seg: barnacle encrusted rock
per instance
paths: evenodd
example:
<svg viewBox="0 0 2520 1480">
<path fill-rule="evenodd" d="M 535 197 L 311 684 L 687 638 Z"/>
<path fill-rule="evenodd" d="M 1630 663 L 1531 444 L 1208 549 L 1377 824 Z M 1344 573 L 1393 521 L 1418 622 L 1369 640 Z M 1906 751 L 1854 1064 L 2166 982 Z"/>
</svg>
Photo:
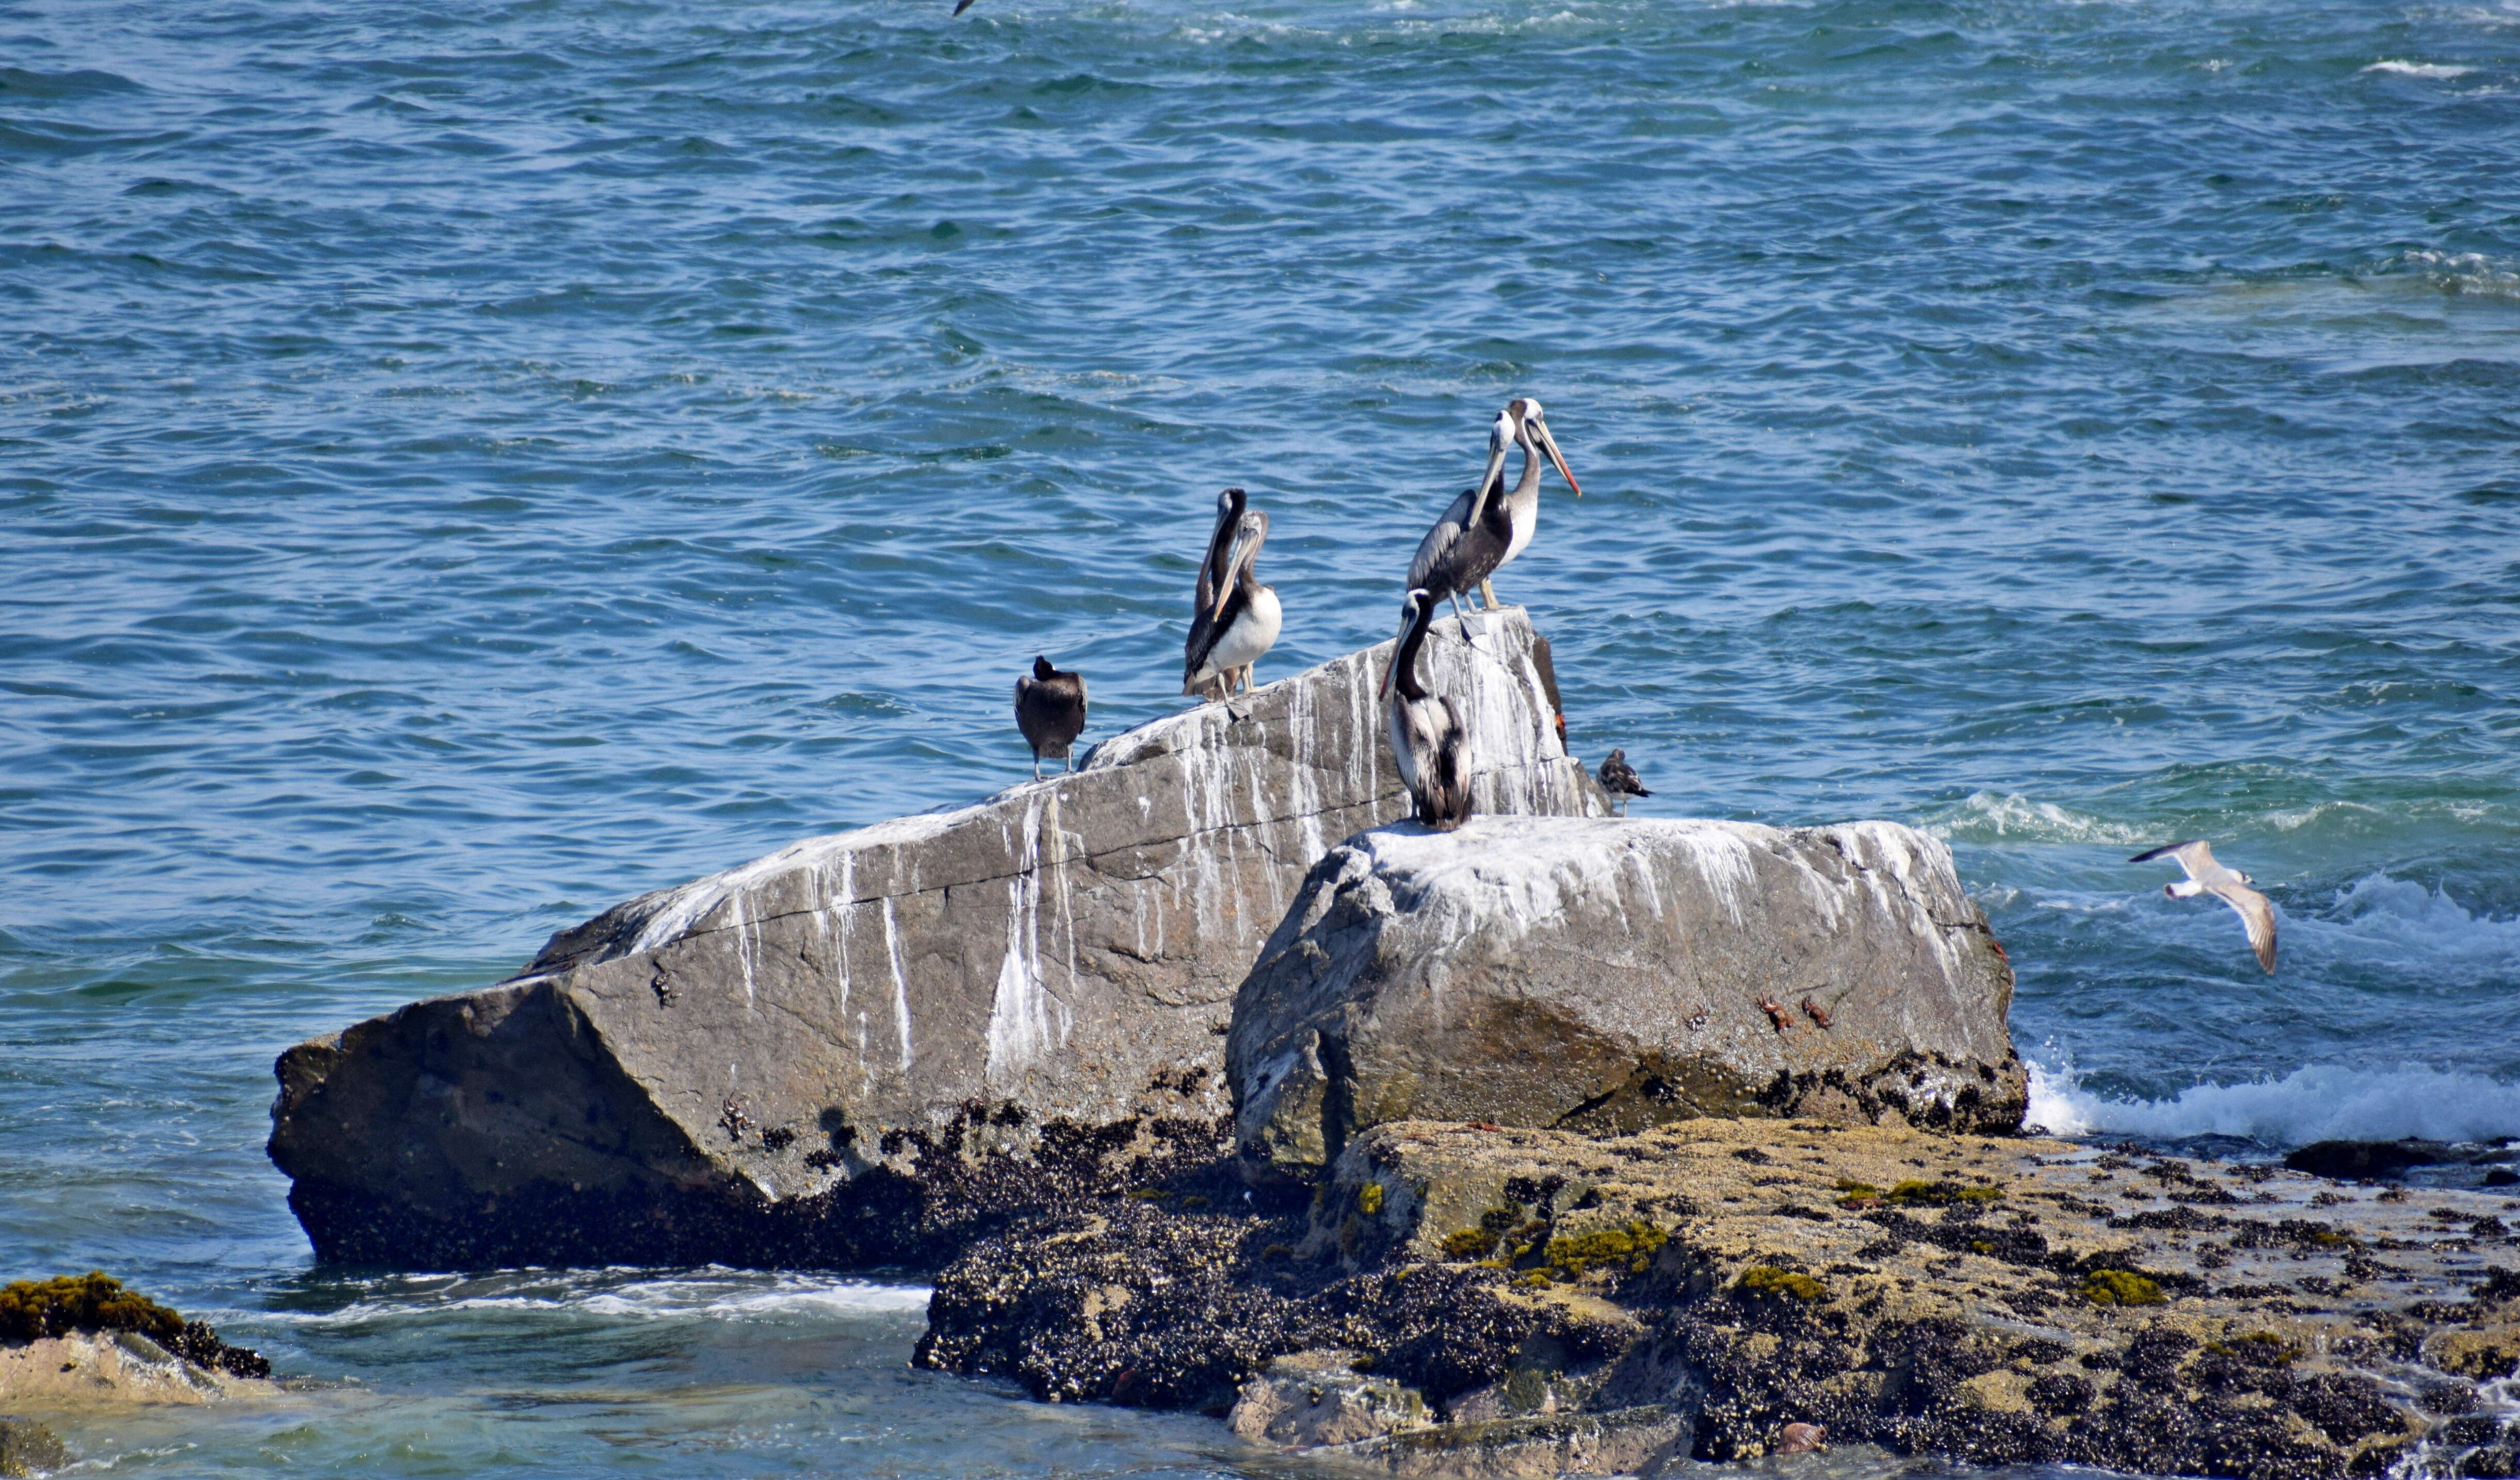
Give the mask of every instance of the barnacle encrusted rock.
<svg viewBox="0 0 2520 1480">
<path fill-rule="evenodd" d="M 321 1259 L 438 1267 L 520 1262 L 929 1263 L 956 1248 L 978 1212 L 1038 1203 L 1048 1189 L 1124 1186 L 1218 1145 L 1230 1104 L 1219 1070 L 1232 995 L 1313 862 L 1334 841 L 1407 812 L 1375 699 L 1386 645 L 1105 740 L 1075 774 L 1015 786 L 985 803 L 802 842 L 737 870 L 635 899 L 555 936 L 522 975 L 491 988 L 418 1004 L 293 1048 L 282 1056 L 270 1149 Z M 1483 811 L 1601 814 L 1599 790 L 1561 745 L 1535 636 L 1520 610 L 1482 617 L 1475 646 L 1449 619 L 1428 650 L 1429 679 L 1473 718 L 1476 797 Z"/>
<path fill-rule="evenodd" d="M 2007 1035 L 2012 971 L 1939 841 L 1887 822 L 1790 830 L 1726 822 L 1485 816 L 1449 834 L 1384 829 L 1348 839 L 1317 865 L 1237 998 L 1227 1055 L 1242 1150 L 1256 1169 L 1301 1177 L 1333 1161 L 1348 1139 L 1378 1123 L 1416 1117 L 1605 1132 L 1694 1116 L 1811 1115 L 1974 1130 L 2017 1127 L 2026 1101 L 2026 1075 Z"/>
<path fill-rule="evenodd" d="M 942 1273 L 921 1360 L 953 1370 L 1009 1374 L 1040 1397 L 1208 1409 L 1247 1436 L 1406 1476 L 1663 1474 L 1685 1459 L 1740 1460 L 1777 1453 L 1788 1424 L 1824 1424 L 1832 1441 L 1993 1464 L 2070 1463 L 2127 1472 L 2314 1480 L 2387 1474 L 2501 1477 L 2520 1473 L 2520 1431 L 2495 1384 L 2512 1372 L 2520 1279 L 2498 1195 L 2444 1189 L 2411 1207 L 2262 1165 L 2219 1165 L 2059 1143 L 1811 1121 L 1697 1118 L 1620 1137 L 1407 1120 L 1361 1132 L 1296 1208 L 1233 1196 L 1227 1169 L 1008 1228 Z"/>
</svg>

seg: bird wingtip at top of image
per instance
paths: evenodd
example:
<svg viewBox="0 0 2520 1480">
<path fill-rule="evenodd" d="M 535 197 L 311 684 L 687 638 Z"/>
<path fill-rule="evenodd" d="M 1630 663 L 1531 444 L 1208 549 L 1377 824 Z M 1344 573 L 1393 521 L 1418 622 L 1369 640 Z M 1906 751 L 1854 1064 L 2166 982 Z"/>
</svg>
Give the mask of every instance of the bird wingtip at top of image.
<svg viewBox="0 0 2520 1480">
<path fill-rule="evenodd" d="M 2167 857 L 2177 860 L 2188 877 L 2163 887 L 2166 896 L 2177 899 L 2211 893 L 2233 909 L 2243 921 L 2251 948 L 2265 972 L 2272 973 L 2276 969 L 2277 930 L 2273 906 L 2267 896 L 2250 888 L 2251 876 L 2223 865 L 2214 858 L 2208 841 L 2191 838 L 2148 850 L 2128 860 L 2138 864 Z"/>
<path fill-rule="evenodd" d="M 975 0 L 958 0 L 952 13 L 952 17 L 959 17 L 973 4 Z"/>
</svg>

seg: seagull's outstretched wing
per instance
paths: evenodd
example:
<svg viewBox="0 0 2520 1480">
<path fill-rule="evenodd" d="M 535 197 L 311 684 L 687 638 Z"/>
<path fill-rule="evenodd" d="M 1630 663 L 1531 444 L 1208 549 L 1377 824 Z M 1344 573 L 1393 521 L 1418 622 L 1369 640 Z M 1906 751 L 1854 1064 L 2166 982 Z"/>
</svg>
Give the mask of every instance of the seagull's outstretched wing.
<svg viewBox="0 0 2520 1480">
<path fill-rule="evenodd" d="M 974 0 L 959 0 L 952 15 L 958 17 L 970 7 Z"/>
<path fill-rule="evenodd" d="M 2243 920 L 2249 942 L 2258 961 L 2267 973 L 2275 971 L 2277 946 L 2276 919 L 2271 902 L 2265 895 L 2238 883 L 2227 883 L 2214 888 L 2211 892 L 2233 908 Z"/>
<path fill-rule="evenodd" d="M 2175 857 L 2191 878 L 2197 872 L 2194 861 L 2186 850 L 2202 846 L 2205 839 L 2189 839 L 2163 845 L 2134 856 L 2129 863 L 2139 863 L 2152 861 L 2167 857 Z M 2210 860 L 2210 850 L 2204 856 Z"/>
</svg>

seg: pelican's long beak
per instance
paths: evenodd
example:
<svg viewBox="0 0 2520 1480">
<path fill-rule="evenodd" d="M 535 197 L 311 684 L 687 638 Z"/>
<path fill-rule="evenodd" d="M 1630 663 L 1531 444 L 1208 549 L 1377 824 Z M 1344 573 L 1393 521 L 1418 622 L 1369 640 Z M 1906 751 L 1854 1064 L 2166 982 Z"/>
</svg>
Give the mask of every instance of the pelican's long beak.
<svg viewBox="0 0 2520 1480">
<path fill-rule="evenodd" d="M 1487 498 L 1492 487 L 1500 480 L 1511 443 L 1509 439 L 1492 440 L 1491 453 L 1473 495 L 1474 506 Z"/>
<path fill-rule="evenodd" d="M 1383 675 L 1377 690 L 1377 700 L 1387 698 L 1396 663 L 1386 665 Z"/>
<path fill-rule="evenodd" d="M 1580 498 L 1581 489 L 1566 464 L 1552 436 L 1545 425 L 1536 422 L 1531 425 L 1537 440 L 1556 470 L 1568 484 L 1571 493 Z"/>
<path fill-rule="evenodd" d="M 1253 554 L 1253 541 L 1247 533 L 1238 530 L 1229 552 L 1229 557 L 1224 573 L 1217 586 L 1210 617 L 1211 623 L 1222 616 L 1231 594 L 1238 584 L 1243 566 L 1247 564 Z"/>
</svg>

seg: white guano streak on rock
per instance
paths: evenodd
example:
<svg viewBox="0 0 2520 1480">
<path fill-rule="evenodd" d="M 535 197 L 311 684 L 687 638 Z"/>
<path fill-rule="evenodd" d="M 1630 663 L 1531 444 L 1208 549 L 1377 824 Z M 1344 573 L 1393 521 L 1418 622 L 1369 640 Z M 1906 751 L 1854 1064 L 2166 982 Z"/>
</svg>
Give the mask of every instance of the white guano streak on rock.
<svg viewBox="0 0 2520 1480">
<path fill-rule="evenodd" d="M 1947 976 L 1957 979 L 1963 967 L 1964 951 L 1952 930 L 1933 916 L 1926 879 L 1954 873 L 1947 845 L 1936 839 L 1883 823 L 1867 822 L 1839 826 L 1835 830 L 1856 842 L 1855 852 L 1869 854 L 1867 876 L 1888 909 L 1897 910 L 1909 919 L 1912 932 L 1928 943 Z M 1884 871 L 1896 881 L 1908 904 L 1903 910 L 1877 875 Z M 1937 856 L 1919 860 L 1915 853 L 1918 846 Z"/>
<path fill-rule="evenodd" d="M 654 950 L 696 930 L 717 908 L 738 893 L 758 888 L 782 876 L 862 849 L 919 841 L 946 831 L 975 807 L 950 813 L 914 815 L 832 835 L 802 840 L 770 855 L 667 891 L 642 924 L 639 932 L 623 955 Z"/>
<path fill-rule="evenodd" d="M 894 1010 L 900 1045 L 899 1069 L 906 1074 L 912 1067 L 914 1054 L 906 974 L 900 952 L 897 923 L 893 901 L 888 895 L 882 902 L 882 919 L 885 944 L 894 989 Z"/>
<path fill-rule="evenodd" d="M 851 979 L 847 953 L 849 935 L 855 913 L 854 873 L 854 851 L 839 855 L 840 879 L 837 889 L 829 893 L 824 907 L 816 913 L 826 938 L 830 943 L 837 995 L 837 1020 L 846 1023 L 851 995 Z"/>
<path fill-rule="evenodd" d="M 1756 868 L 1750 841 L 1743 834 L 1720 823 L 1695 825 L 1677 834 L 1696 862 L 1699 875 L 1726 917 L 1736 927 L 1746 924 L 1744 893 L 1756 887 Z"/>
<path fill-rule="evenodd" d="M 730 893 L 729 900 L 733 915 L 737 953 L 742 980 L 747 1009 L 756 1009 L 755 971 L 757 949 L 757 933 L 748 919 L 745 908 L 746 896 L 741 891 Z"/>
<path fill-rule="evenodd" d="M 1018 858 L 1018 871 L 1009 879 L 1010 903 L 1006 949 L 998 978 L 992 1011 L 985 1033 L 985 1077 L 992 1088 L 1008 1094 L 1020 1085 L 1026 1071 L 1049 1045 L 1052 1035 L 1048 996 L 1041 979 L 1039 931 L 1042 798 L 1036 795 L 1026 806 L 1020 844 L 1009 841 Z M 1062 1019 L 1066 1014 L 1063 1003 L 1059 1005 Z"/>
<path fill-rule="evenodd" d="M 1323 804 L 1317 769 L 1325 750 L 1318 729 L 1318 712 L 1313 701 L 1314 688 L 1300 685 L 1292 694 L 1288 711 L 1289 744 L 1290 804 L 1298 820 L 1298 832 L 1306 861 L 1317 860 L 1327 849 L 1318 815 Z"/>
</svg>

